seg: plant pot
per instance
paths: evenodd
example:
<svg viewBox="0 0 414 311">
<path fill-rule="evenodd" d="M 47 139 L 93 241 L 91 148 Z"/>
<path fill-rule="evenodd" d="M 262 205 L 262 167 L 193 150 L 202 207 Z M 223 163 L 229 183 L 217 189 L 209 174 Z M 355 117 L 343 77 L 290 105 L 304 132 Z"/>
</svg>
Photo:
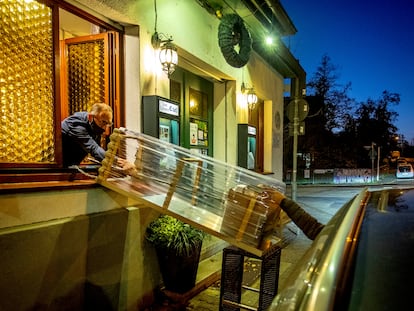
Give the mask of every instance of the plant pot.
<svg viewBox="0 0 414 311">
<path fill-rule="evenodd" d="M 193 251 L 190 256 L 176 254 L 175 250 L 172 250 L 164 248 L 156 248 L 160 269 L 164 284 L 167 290 L 178 293 L 184 293 L 192 289 L 195 285 L 201 250 L 201 242 L 199 247 Z"/>
</svg>

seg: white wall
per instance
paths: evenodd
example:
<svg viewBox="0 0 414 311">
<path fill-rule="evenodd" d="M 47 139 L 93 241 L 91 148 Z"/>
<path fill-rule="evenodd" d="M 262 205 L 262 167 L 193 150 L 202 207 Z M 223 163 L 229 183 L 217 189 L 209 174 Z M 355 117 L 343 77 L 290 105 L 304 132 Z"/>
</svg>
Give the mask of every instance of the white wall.
<svg viewBox="0 0 414 311">
<path fill-rule="evenodd" d="M 130 26 L 125 28 L 126 33 L 124 38 L 125 56 L 125 74 L 124 78 L 125 84 L 125 127 L 135 131 L 140 132 L 141 126 L 141 104 L 140 71 L 141 69 L 139 59 L 140 61 L 139 36 L 139 26 Z"/>
</svg>

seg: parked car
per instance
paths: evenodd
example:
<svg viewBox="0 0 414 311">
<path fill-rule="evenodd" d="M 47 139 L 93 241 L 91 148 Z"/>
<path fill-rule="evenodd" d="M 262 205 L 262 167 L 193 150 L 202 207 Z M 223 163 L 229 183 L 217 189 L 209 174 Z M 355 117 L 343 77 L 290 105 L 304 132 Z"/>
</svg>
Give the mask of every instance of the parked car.
<svg viewBox="0 0 414 311">
<path fill-rule="evenodd" d="M 396 175 L 397 178 L 414 178 L 414 171 L 412 165 L 408 163 L 402 163 L 397 166 Z"/>
<path fill-rule="evenodd" d="M 274 299 L 267 311 L 306 310 L 333 311 L 374 310 L 378 311 L 395 310 L 407 310 L 407 306 L 413 305 L 412 294 L 414 290 L 412 257 L 414 259 L 414 187 L 397 187 L 392 189 L 364 190 L 341 208 L 325 226 L 306 253 L 293 267 L 285 285 Z"/>
</svg>

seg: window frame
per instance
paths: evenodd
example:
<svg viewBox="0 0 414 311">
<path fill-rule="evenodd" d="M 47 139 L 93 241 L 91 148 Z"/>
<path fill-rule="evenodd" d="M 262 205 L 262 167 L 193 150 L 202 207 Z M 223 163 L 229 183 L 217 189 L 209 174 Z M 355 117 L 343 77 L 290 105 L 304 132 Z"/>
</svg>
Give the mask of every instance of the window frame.
<svg viewBox="0 0 414 311">
<path fill-rule="evenodd" d="M 91 176 L 87 173 L 92 173 L 96 172 L 96 168 L 88 167 L 82 168 L 82 170 L 67 168 L 63 168 L 62 163 L 62 144 L 61 131 L 62 111 L 61 96 L 62 92 L 61 77 L 61 60 L 60 53 L 61 47 L 59 34 L 60 30 L 60 25 L 59 10 L 62 9 L 100 27 L 104 28 L 107 32 L 112 31 L 117 33 L 119 45 L 116 50 L 119 66 L 116 66 L 116 71 L 109 74 L 115 75 L 119 81 L 114 92 L 117 92 L 116 99 L 113 103 L 114 115 L 114 126 L 119 127 L 124 120 L 122 104 L 123 102 L 123 82 L 122 78 L 123 66 L 123 48 L 122 39 L 124 34 L 123 27 L 111 23 L 95 16 L 71 4 L 58 0 L 35 0 L 51 8 L 52 16 L 53 67 L 54 113 L 54 141 L 55 161 L 52 163 L 28 163 L 0 162 L 0 189 L 20 188 L 34 187 L 39 187 L 38 182 L 54 182 L 63 182 L 79 180 L 91 180 Z"/>
</svg>

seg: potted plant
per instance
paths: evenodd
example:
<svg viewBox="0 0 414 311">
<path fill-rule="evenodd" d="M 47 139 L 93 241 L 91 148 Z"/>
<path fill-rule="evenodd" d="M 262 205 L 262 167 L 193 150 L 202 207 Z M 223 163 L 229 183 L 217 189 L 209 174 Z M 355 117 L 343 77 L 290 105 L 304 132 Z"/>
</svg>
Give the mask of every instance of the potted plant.
<svg viewBox="0 0 414 311">
<path fill-rule="evenodd" d="M 157 255 L 160 269 L 166 290 L 179 293 L 184 293 L 194 287 L 196 279 L 201 250 L 202 242 L 206 234 L 202 231 L 173 217 L 166 215 L 161 215 L 149 224 L 146 231 L 146 239 L 154 245 Z"/>
</svg>

